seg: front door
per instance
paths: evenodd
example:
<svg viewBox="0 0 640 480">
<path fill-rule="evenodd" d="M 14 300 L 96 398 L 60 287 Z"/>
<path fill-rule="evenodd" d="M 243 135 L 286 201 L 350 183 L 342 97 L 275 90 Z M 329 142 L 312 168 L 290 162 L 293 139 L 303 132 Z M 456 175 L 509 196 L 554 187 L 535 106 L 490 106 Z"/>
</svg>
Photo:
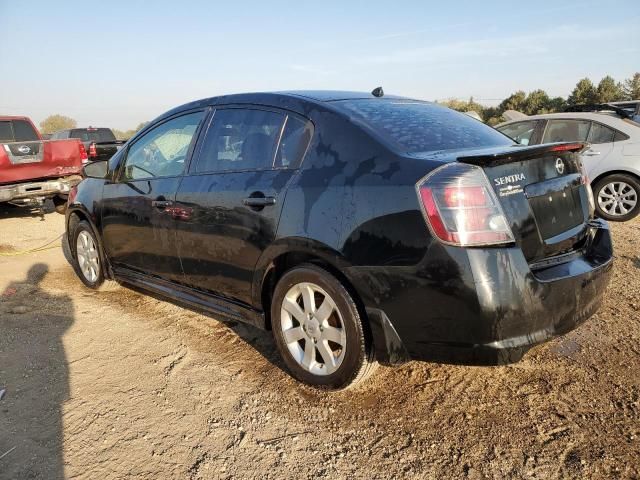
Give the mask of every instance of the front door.
<svg viewBox="0 0 640 480">
<path fill-rule="evenodd" d="M 205 115 L 205 111 L 195 111 L 164 121 L 134 142 L 128 149 L 114 181 L 104 186 L 102 220 L 105 250 L 113 265 L 128 268 L 167 279 L 181 281 L 182 271 L 176 248 L 175 213 L 173 202 L 200 124 Z"/>
<path fill-rule="evenodd" d="M 251 303 L 251 289 L 255 265 L 265 248 L 274 240 L 287 184 L 299 166 L 312 134 L 312 124 L 301 117 L 284 112 L 253 108 L 223 108 L 215 111 L 201 146 L 178 190 L 175 204 L 192 213 L 190 218 L 178 221 L 178 248 L 185 275 L 185 282 L 193 287 L 245 303 Z"/>
</svg>

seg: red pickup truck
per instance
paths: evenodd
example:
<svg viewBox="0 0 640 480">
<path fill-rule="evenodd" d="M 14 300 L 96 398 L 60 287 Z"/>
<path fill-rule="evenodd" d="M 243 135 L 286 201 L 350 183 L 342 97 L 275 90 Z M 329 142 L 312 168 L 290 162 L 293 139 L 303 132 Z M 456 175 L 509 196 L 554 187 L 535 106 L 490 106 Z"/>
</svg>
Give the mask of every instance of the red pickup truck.
<svg viewBox="0 0 640 480">
<path fill-rule="evenodd" d="M 81 169 L 88 160 L 88 155 L 83 145 L 78 139 L 58 140 L 44 140 L 29 118 L 17 116 L 0 116 L 0 202 L 6 202 L 16 205 L 41 207 L 46 199 L 52 199 L 57 211 L 63 211 L 67 196 L 71 188 L 81 180 Z"/>
</svg>

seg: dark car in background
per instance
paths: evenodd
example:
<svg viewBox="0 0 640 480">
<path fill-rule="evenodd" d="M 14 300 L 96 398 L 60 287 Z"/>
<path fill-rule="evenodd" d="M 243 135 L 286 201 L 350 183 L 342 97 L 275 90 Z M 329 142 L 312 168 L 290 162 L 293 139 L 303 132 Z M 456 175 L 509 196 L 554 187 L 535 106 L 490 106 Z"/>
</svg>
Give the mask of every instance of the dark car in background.
<svg viewBox="0 0 640 480">
<path fill-rule="evenodd" d="M 111 129 L 107 128 L 85 127 L 87 128 L 76 128 L 57 131 L 51 135 L 51 139 L 79 139 L 85 147 L 90 161 L 98 161 L 107 160 L 111 158 L 125 142 L 124 140 L 117 140 L 115 135 Z"/>
<path fill-rule="evenodd" d="M 411 359 L 470 364 L 498 364 L 516 361 L 532 346 L 575 328 L 598 309 L 611 274 L 612 248 L 607 222 L 594 218 L 593 198 L 580 162 L 581 142 L 520 147 L 501 133 L 465 115 L 431 103 L 390 96 L 347 92 L 302 92 L 229 95 L 192 102 L 165 113 L 141 130 L 110 160 L 85 166 L 86 178 L 71 192 L 66 219 L 67 236 L 77 273 L 86 286 L 96 288 L 108 277 L 228 319 L 245 321 L 273 332 L 276 345 L 292 376 L 310 385 L 340 389 L 360 382 L 378 363 L 398 364 Z"/>
</svg>

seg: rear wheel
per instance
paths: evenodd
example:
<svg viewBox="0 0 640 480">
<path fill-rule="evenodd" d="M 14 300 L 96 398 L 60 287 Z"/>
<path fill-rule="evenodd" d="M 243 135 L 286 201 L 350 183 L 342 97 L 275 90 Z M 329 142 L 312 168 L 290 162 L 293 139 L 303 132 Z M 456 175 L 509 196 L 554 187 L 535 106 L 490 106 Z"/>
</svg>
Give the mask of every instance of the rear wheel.
<svg viewBox="0 0 640 480">
<path fill-rule="evenodd" d="M 98 243 L 92 228 L 86 221 L 80 221 L 76 226 L 73 233 L 73 240 L 71 244 L 73 249 L 74 265 L 76 272 L 83 283 L 89 288 L 96 289 L 100 287 L 104 281 L 104 275 L 102 261 L 100 255 Z"/>
<path fill-rule="evenodd" d="M 626 221 L 632 219 L 640 213 L 640 203 L 639 199 L 640 191 L 640 183 L 635 177 L 625 174 L 612 174 L 598 181 L 594 188 L 594 194 L 596 201 L 596 209 L 598 216 L 607 220 L 616 221 Z"/>
<path fill-rule="evenodd" d="M 305 264 L 284 274 L 276 286 L 271 309 L 272 326 L 277 347 L 285 363 L 295 378 L 312 386 L 335 389 L 343 389 L 361 382 L 373 371 L 375 364 L 371 345 L 366 343 L 362 320 L 354 300 L 342 284 L 328 272 L 314 265 Z"/>
</svg>

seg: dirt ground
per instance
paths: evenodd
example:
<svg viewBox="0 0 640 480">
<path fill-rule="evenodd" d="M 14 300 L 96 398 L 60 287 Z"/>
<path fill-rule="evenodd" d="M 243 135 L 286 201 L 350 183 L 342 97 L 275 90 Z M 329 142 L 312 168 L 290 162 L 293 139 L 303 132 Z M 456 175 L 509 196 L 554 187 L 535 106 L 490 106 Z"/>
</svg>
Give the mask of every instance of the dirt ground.
<svg viewBox="0 0 640 480">
<path fill-rule="evenodd" d="M 296 383 L 283 371 L 270 334 L 241 324 L 225 323 L 110 283 L 98 293 L 84 288 L 65 260 L 57 240 L 49 250 L 23 255 L 17 251 L 41 245 L 63 233 L 63 217 L 52 212 L 42 221 L 22 210 L 0 207 L 0 390 L 7 389 L 0 401 L 0 479 L 43 478 L 157 479 L 242 478 L 640 478 L 640 220 L 612 225 L 616 250 L 615 275 L 600 312 L 571 334 L 533 349 L 520 364 L 502 367 L 464 367 L 413 362 L 396 369 L 381 367 L 363 387 L 343 393 L 321 393 Z"/>
</svg>

